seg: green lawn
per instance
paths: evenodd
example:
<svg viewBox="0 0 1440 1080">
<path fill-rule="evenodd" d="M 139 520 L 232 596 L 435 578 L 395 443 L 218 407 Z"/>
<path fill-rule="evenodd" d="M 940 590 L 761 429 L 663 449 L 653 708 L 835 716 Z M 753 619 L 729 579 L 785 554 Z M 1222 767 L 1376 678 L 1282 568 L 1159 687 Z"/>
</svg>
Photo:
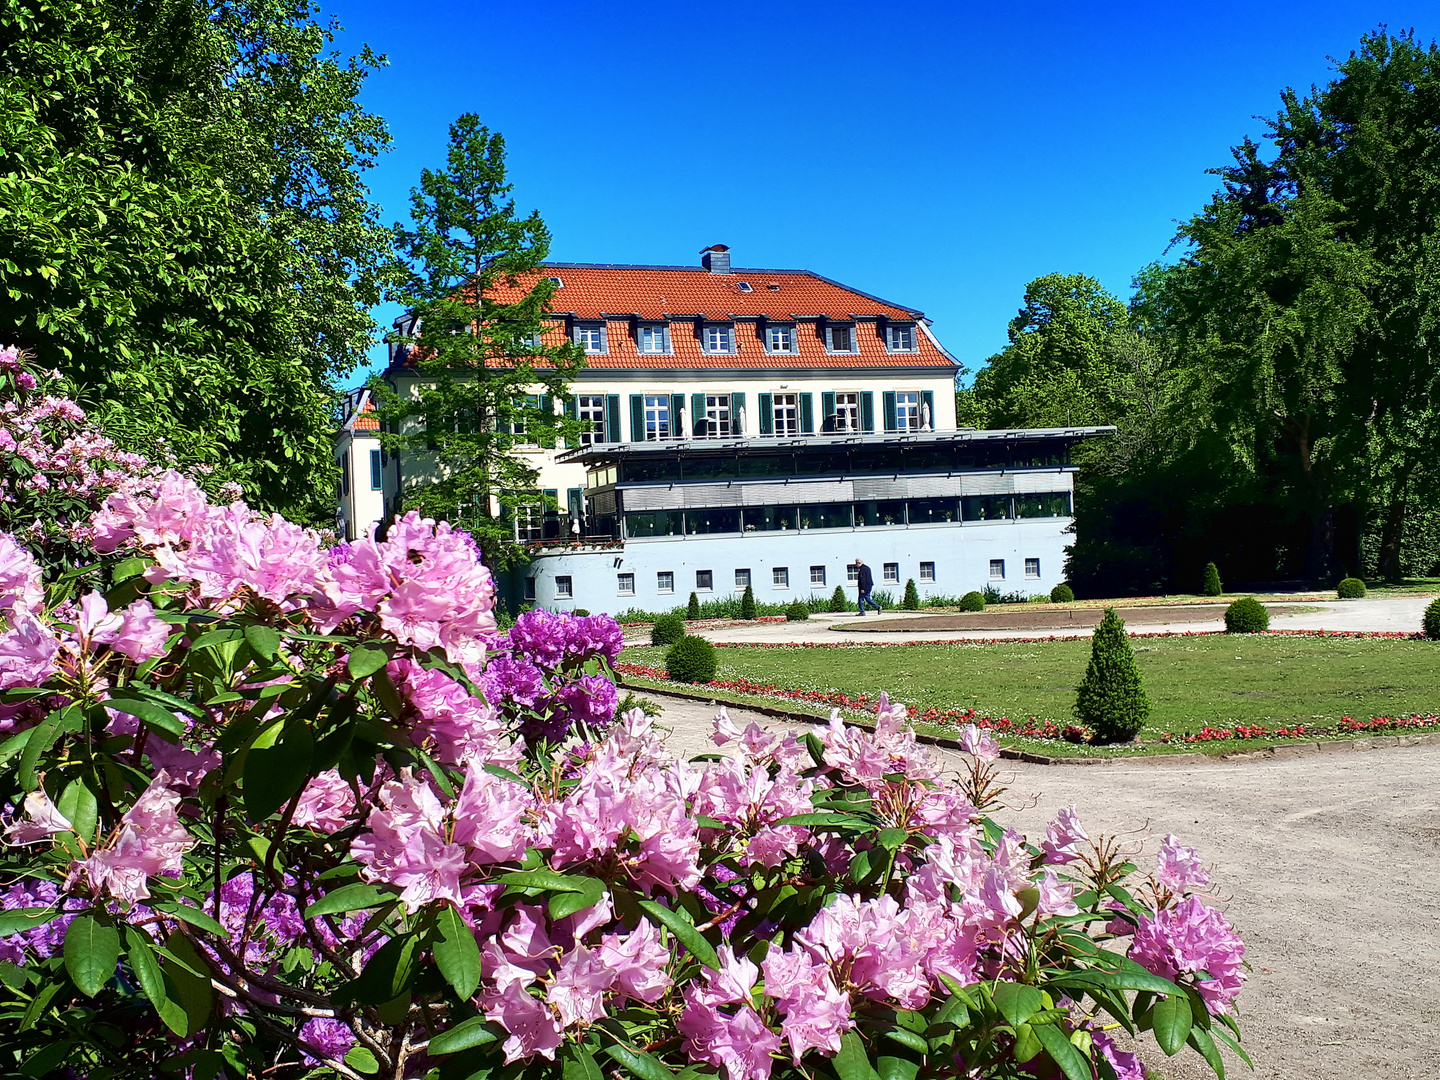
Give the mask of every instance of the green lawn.
<svg viewBox="0 0 1440 1080">
<path fill-rule="evenodd" d="M 1262 725 L 1269 728 L 1299 724 L 1333 726 L 1343 715 L 1361 719 L 1440 711 L 1440 642 L 1372 639 L 1211 635 L 1191 638 L 1134 639 L 1133 646 L 1154 709 L 1141 741 L 1158 740 L 1162 732 L 1192 733 L 1204 726 Z M 851 694 L 889 692 L 893 698 L 918 707 L 973 708 L 987 715 L 1072 721 L 1071 707 L 1089 655 L 1089 638 L 1057 642 L 847 648 L 718 648 L 719 679 L 742 677 L 790 688 L 840 690 Z M 625 650 L 621 660 L 664 668 L 662 648 L 637 647 Z"/>
</svg>

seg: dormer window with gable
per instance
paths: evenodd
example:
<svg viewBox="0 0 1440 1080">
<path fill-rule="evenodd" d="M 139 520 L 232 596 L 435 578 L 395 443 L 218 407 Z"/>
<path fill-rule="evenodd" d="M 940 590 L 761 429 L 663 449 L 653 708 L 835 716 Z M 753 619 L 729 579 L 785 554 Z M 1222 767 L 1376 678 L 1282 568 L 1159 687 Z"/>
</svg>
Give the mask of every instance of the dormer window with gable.
<svg viewBox="0 0 1440 1080">
<path fill-rule="evenodd" d="M 792 354 L 796 352 L 796 332 L 794 326 L 780 325 L 771 325 L 766 328 L 765 341 L 767 352 L 774 354 Z"/>
<path fill-rule="evenodd" d="M 913 325 L 893 324 L 887 327 L 886 340 L 888 352 L 916 352 L 916 329 Z"/>
<path fill-rule="evenodd" d="M 668 325 L 642 325 L 638 331 L 638 349 L 641 354 L 652 355 L 668 355 L 671 351 L 671 346 Z"/>
<path fill-rule="evenodd" d="M 828 351 L 832 353 L 851 353 L 856 351 L 855 338 L 855 328 L 850 325 L 832 325 L 827 328 L 826 334 L 827 336 L 826 343 Z"/>
<path fill-rule="evenodd" d="M 734 331 L 732 326 L 726 325 L 713 325 L 704 327 L 702 334 L 703 352 L 715 354 L 729 354 L 734 352 Z"/>
<path fill-rule="evenodd" d="M 586 353 L 590 355 L 607 353 L 606 329 L 604 323 L 579 323 L 575 325 L 574 336 L 575 343 L 583 347 Z"/>
</svg>

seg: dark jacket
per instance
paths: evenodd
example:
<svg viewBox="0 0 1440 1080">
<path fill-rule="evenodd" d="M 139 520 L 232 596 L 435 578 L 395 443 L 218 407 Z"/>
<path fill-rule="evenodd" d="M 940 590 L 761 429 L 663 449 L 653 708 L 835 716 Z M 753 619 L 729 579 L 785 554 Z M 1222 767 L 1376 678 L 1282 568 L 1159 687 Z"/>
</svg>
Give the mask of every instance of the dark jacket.
<svg viewBox="0 0 1440 1080">
<path fill-rule="evenodd" d="M 873 576 L 870 568 L 868 564 L 861 564 L 858 568 L 857 583 L 859 592 L 864 593 L 873 590 Z"/>
</svg>

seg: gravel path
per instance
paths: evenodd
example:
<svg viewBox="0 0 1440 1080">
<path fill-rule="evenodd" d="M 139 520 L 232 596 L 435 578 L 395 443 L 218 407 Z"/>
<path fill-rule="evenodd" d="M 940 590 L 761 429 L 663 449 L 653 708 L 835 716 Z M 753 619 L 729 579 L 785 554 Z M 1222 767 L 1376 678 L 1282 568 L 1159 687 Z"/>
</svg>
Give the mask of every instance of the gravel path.
<svg viewBox="0 0 1440 1080">
<path fill-rule="evenodd" d="M 1294 748 L 1223 762 L 1192 755 L 1079 767 L 1018 764 L 1012 772 L 1009 809 L 996 816 L 1034 836 L 1060 808 L 1074 804 L 1091 835 L 1119 834 L 1144 852 L 1138 860 L 1145 867 L 1167 831 L 1199 849 L 1215 875 L 1227 915 L 1246 938 L 1252 970 L 1242 1001 L 1242 1026 L 1257 1069 L 1251 1075 L 1239 1061 L 1228 1062 L 1230 1074 L 1273 1080 L 1432 1080 L 1440 1075 L 1440 807 L 1440 742 L 1400 745 L 1398 741 L 1377 739 L 1304 754 Z M 662 724 L 673 729 L 671 746 L 681 754 L 707 753 L 713 706 L 666 698 Z M 1210 1074 L 1196 1056 L 1167 1059 L 1150 1043 L 1145 1059 L 1169 1080 L 1197 1080 Z M 742 725 L 753 719 L 770 728 L 784 723 L 732 707 L 730 717 Z"/>
</svg>

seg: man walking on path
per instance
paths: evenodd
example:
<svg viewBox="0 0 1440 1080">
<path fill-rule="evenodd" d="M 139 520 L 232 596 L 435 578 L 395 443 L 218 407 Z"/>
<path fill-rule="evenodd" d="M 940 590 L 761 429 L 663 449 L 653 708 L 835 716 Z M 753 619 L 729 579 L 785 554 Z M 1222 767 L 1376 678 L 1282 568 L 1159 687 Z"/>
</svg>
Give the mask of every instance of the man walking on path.
<svg viewBox="0 0 1440 1080">
<path fill-rule="evenodd" d="M 858 556 L 855 561 L 857 568 L 857 582 L 859 598 L 859 616 L 863 617 L 866 613 L 865 608 L 867 601 L 877 613 L 881 611 L 881 606 L 870 597 L 873 587 L 873 576 L 870 569 Z"/>
</svg>

